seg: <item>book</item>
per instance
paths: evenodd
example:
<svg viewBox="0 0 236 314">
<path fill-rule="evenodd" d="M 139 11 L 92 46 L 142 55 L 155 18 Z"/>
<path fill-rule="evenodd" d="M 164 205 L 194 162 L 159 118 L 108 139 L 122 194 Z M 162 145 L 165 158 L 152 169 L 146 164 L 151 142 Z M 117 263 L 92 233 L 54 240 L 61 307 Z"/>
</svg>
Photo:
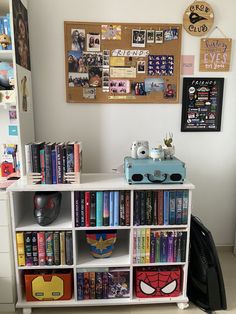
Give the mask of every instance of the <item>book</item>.
<svg viewBox="0 0 236 314">
<path fill-rule="evenodd" d="M 160 262 L 167 262 L 168 247 L 167 236 L 167 232 L 161 232 L 160 237 Z"/>
<path fill-rule="evenodd" d="M 114 191 L 114 226 L 118 226 L 119 224 L 119 216 L 120 212 L 119 209 L 119 191 Z"/>
<path fill-rule="evenodd" d="M 182 215 L 182 224 L 187 224 L 188 220 L 188 209 L 189 195 L 189 191 L 187 190 L 183 190 L 183 200 Z"/>
<path fill-rule="evenodd" d="M 158 231 L 156 231 L 154 232 L 155 236 L 155 244 L 156 242 L 155 251 L 155 262 L 158 263 L 161 261 L 160 256 L 160 232 Z"/>
<path fill-rule="evenodd" d="M 35 142 L 31 144 L 32 163 L 32 171 L 35 173 L 41 173 L 40 160 L 40 150 L 44 148 L 44 142 Z"/>
<path fill-rule="evenodd" d="M 102 297 L 103 299 L 107 299 L 108 297 L 109 288 L 109 284 L 108 273 L 107 272 L 103 272 L 102 275 Z"/>
<path fill-rule="evenodd" d="M 96 298 L 95 289 L 95 272 L 90 272 L 89 275 L 89 289 L 90 287 L 89 297 L 90 299 L 94 299 Z"/>
<path fill-rule="evenodd" d="M 182 234 L 181 241 L 181 262 L 185 262 L 186 261 L 186 257 L 187 241 L 187 232 L 183 232 Z"/>
<path fill-rule="evenodd" d="M 140 264 L 141 262 L 141 229 L 137 229 L 136 234 L 136 260 L 137 264 Z"/>
<path fill-rule="evenodd" d="M 53 239 L 53 232 L 49 231 L 48 231 L 46 232 L 45 233 L 46 250 L 46 263 L 49 267 L 50 266 L 54 265 L 54 256 Z"/>
<path fill-rule="evenodd" d="M 25 144 L 25 160 L 26 170 L 26 174 L 31 173 L 33 172 L 32 167 L 32 152 L 31 147 L 32 143 L 27 143 L 29 144 Z"/>
<path fill-rule="evenodd" d="M 164 225 L 168 225 L 169 223 L 169 194 L 170 192 L 165 190 L 164 193 L 164 208 L 163 206 L 164 222 L 163 220 Z"/>
<path fill-rule="evenodd" d="M 74 172 L 80 172 L 81 170 L 81 158 L 82 150 L 82 146 L 80 142 L 75 142 L 74 145 Z"/>
<path fill-rule="evenodd" d="M 80 227 L 81 217 L 81 210 L 80 195 L 80 191 L 74 191 L 74 209 L 75 223 L 75 227 Z"/>
<path fill-rule="evenodd" d="M 109 224 L 110 226 L 114 226 L 114 191 L 110 191 L 109 196 Z"/>
<path fill-rule="evenodd" d="M 55 143 L 51 142 L 49 142 L 44 145 L 45 155 L 45 183 L 48 184 L 52 184 L 52 150 L 56 149 L 55 148 Z"/>
<path fill-rule="evenodd" d="M 97 191 L 96 194 L 96 226 L 98 227 L 103 225 L 103 192 L 101 191 Z"/>
<path fill-rule="evenodd" d="M 66 265 L 73 265 L 73 250 L 72 235 L 72 231 L 66 231 L 65 234 L 65 255 Z"/>
<path fill-rule="evenodd" d="M 153 194 L 151 190 L 147 190 L 149 191 L 146 191 L 146 225 L 152 225 L 153 221 Z"/>
<path fill-rule="evenodd" d="M 172 232 L 168 232 L 167 235 L 167 262 L 171 262 L 170 263 L 174 262 L 173 254 L 174 250 L 174 241 L 173 234 Z"/>
<path fill-rule="evenodd" d="M 33 261 L 33 265 L 36 266 L 38 265 L 38 254 L 37 239 L 37 232 L 33 231 L 32 234 L 32 251 Z"/>
<path fill-rule="evenodd" d="M 183 201 L 183 191 L 181 190 L 176 190 L 176 224 L 178 225 L 182 223 L 182 217 Z"/>
<path fill-rule="evenodd" d="M 109 286 L 108 293 L 108 298 L 112 299 L 117 298 L 129 298 L 130 296 L 130 277 L 129 270 L 121 269 L 117 268 L 119 269 L 110 269 L 108 275 Z"/>
<path fill-rule="evenodd" d="M 125 194 L 124 190 L 122 190 L 120 191 L 119 206 L 119 225 L 121 226 L 125 226 Z"/>
<path fill-rule="evenodd" d="M 176 262 L 181 262 L 181 249 L 182 251 L 181 244 L 182 232 L 178 231 L 177 233 L 176 246 Z"/>
<path fill-rule="evenodd" d="M 85 227 L 85 193 L 86 192 L 82 191 L 80 193 L 80 208 L 81 210 L 80 215 L 81 213 L 80 219 L 81 217 L 80 225 L 81 227 Z"/>
<path fill-rule="evenodd" d="M 90 226 L 96 226 L 96 193 L 95 191 L 91 191 L 90 194 Z"/>
<path fill-rule="evenodd" d="M 141 230 L 141 236 L 140 251 L 140 255 L 141 259 L 140 261 L 141 263 L 145 263 L 146 261 L 146 230 L 147 229 L 143 228 L 139 230 Z"/>
<path fill-rule="evenodd" d="M 17 232 L 16 235 L 16 242 L 17 250 L 18 262 L 18 266 L 24 266 L 26 265 L 25 254 L 24 236 L 24 233 L 22 232 Z"/>
<path fill-rule="evenodd" d="M 163 190 L 159 190 L 158 193 L 158 225 L 162 225 L 164 224 L 164 220 L 163 205 L 164 207 L 163 201 L 164 195 Z"/>
<path fill-rule="evenodd" d="M 33 265 L 33 261 L 32 246 L 32 232 L 28 231 L 24 233 L 25 251 L 25 256 L 26 262 L 26 266 L 31 266 Z"/>
<path fill-rule="evenodd" d="M 84 272 L 84 279 L 83 294 L 83 298 L 84 300 L 88 300 L 90 297 L 90 281 L 89 274 L 91 273 L 87 272 Z"/>
<path fill-rule="evenodd" d="M 56 149 L 54 148 L 51 153 L 52 163 L 52 184 L 57 184 L 57 166 L 56 164 L 57 160 Z"/>
<path fill-rule="evenodd" d="M 136 254 L 137 256 L 137 250 L 136 252 L 137 248 L 137 229 L 133 229 L 133 262 L 134 264 L 137 263 L 137 258 Z"/>
<path fill-rule="evenodd" d="M 60 255 L 61 265 L 65 265 L 66 264 L 65 253 L 65 231 L 61 231 L 60 234 Z"/>
<path fill-rule="evenodd" d="M 67 169 L 66 171 L 67 173 L 74 172 L 74 143 L 70 142 L 69 141 L 66 145 L 66 169 Z"/>
<path fill-rule="evenodd" d="M 155 259 L 156 243 L 155 232 L 152 230 L 151 229 L 150 236 L 150 263 L 155 263 Z"/>
<path fill-rule="evenodd" d="M 90 191 L 85 191 L 85 226 L 88 227 L 90 226 Z"/>
<path fill-rule="evenodd" d="M 153 225 L 157 225 L 158 223 L 158 191 L 156 190 L 154 191 L 153 192 Z"/>
<path fill-rule="evenodd" d="M 141 218 L 141 196 L 140 191 L 136 191 L 135 189 L 134 194 L 134 215 L 133 217 L 134 225 L 139 226 L 141 222 L 140 220 Z"/>
<path fill-rule="evenodd" d="M 53 234 L 53 241 L 54 257 L 54 264 L 56 265 L 60 265 L 60 235 L 59 231 L 55 231 Z"/>
<path fill-rule="evenodd" d="M 109 191 L 104 191 L 103 194 L 103 226 L 109 226 Z"/>
<path fill-rule="evenodd" d="M 174 225 L 176 222 L 176 193 L 174 190 L 171 190 L 169 193 L 169 223 L 170 225 Z"/>
<path fill-rule="evenodd" d="M 40 148 L 40 165 L 42 178 L 41 179 L 41 183 L 43 184 L 47 183 L 45 181 L 45 151 L 43 147 L 41 150 Z"/>
<path fill-rule="evenodd" d="M 125 224 L 126 226 L 130 226 L 130 191 L 126 190 L 125 193 Z"/>
<path fill-rule="evenodd" d="M 145 191 L 140 191 L 140 225 L 145 225 L 146 223 L 146 195 Z"/>
<path fill-rule="evenodd" d="M 45 233 L 43 232 L 38 232 L 37 235 L 38 254 L 38 261 L 39 266 L 44 266 L 46 263 L 46 254 L 45 237 Z"/>
<path fill-rule="evenodd" d="M 64 183 L 63 162 L 63 152 L 64 142 L 60 142 L 62 143 L 58 143 L 55 145 L 56 155 L 56 164 L 57 182 L 59 184 Z"/>
<path fill-rule="evenodd" d="M 103 289 L 102 276 L 102 272 L 96 272 L 95 275 L 95 293 L 96 299 L 102 299 L 103 293 Z"/>
<path fill-rule="evenodd" d="M 77 298 L 78 300 L 82 300 L 84 299 L 83 296 L 84 279 L 84 273 L 82 272 L 77 272 L 76 276 L 77 278 Z"/>
<path fill-rule="evenodd" d="M 145 233 L 145 263 L 150 263 L 150 249 L 151 233 L 150 228 L 146 228 Z"/>
</svg>

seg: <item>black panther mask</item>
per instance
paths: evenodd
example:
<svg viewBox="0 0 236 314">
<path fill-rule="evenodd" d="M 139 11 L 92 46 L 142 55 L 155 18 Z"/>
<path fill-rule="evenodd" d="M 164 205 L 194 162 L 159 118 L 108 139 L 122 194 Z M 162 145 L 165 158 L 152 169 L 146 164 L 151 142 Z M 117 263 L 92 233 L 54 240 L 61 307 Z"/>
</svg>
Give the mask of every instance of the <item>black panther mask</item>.
<svg viewBox="0 0 236 314">
<path fill-rule="evenodd" d="M 51 224 L 57 217 L 59 213 L 60 209 L 61 201 L 62 194 L 59 192 L 36 192 L 34 196 L 34 216 L 36 220 L 39 225 L 44 226 Z"/>
</svg>

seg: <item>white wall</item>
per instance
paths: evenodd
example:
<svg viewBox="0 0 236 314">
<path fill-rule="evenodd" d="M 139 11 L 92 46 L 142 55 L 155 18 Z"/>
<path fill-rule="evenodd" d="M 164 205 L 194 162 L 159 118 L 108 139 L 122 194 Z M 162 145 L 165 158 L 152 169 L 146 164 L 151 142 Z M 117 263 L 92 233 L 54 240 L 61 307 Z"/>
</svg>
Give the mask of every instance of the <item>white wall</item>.
<svg viewBox="0 0 236 314">
<path fill-rule="evenodd" d="M 64 39 L 63 21 L 79 21 L 151 23 L 182 23 L 182 17 L 185 10 L 192 1 L 186 0 L 177 1 L 149 0 L 144 1 L 130 0 L 121 0 L 117 1 L 105 0 L 90 0 L 86 1 L 72 0 L 29 0 L 29 16 L 32 64 L 32 74 L 36 136 L 37 140 L 56 141 L 78 139 L 83 142 L 84 151 L 83 160 L 84 172 L 107 172 L 121 164 L 125 155 L 129 154 L 129 149 L 132 141 L 136 139 L 149 139 L 151 146 L 161 143 L 167 132 L 173 132 L 176 149 L 176 156 L 186 162 L 187 168 L 187 176 L 196 186 L 193 199 L 193 213 L 199 216 L 212 232 L 217 244 L 232 245 L 236 223 L 236 146 L 235 142 L 236 126 L 236 96 L 235 45 L 233 41 L 232 67 L 230 72 L 219 74 L 212 73 L 212 76 L 225 77 L 225 85 L 221 132 L 180 133 L 181 115 L 181 104 L 68 104 L 65 100 Z M 208 0 L 215 12 L 215 24 L 229 37 L 236 38 L 235 16 L 236 4 L 235 0 Z M 198 73 L 200 41 L 198 37 L 192 37 L 183 30 L 182 54 L 195 54 L 195 76 L 210 76 L 211 73 Z M 222 37 L 217 32 L 212 35 Z"/>
</svg>

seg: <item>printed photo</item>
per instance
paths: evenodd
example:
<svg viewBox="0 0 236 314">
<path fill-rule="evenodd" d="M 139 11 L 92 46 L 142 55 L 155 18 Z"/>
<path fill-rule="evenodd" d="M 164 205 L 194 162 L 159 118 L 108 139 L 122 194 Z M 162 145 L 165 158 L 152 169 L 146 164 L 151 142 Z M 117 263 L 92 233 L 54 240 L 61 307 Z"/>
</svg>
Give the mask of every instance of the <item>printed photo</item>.
<svg viewBox="0 0 236 314">
<path fill-rule="evenodd" d="M 145 47 L 146 39 L 146 30 L 139 30 L 133 29 L 132 32 L 132 47 Z"/>
<path fill-rule="evenodd" d="M 100 67 L 93 67 L 89 68 L 89 86 L 94 87 L 101 87 L 102 85 L 102 68 Z"/>
<path fill-rule="evenodd" d="M 147 43 L 154 43 L 154 30 L 147 30 Z"/>
<path fill-rule="evenodd" d="M 166 83 L 168 84 L 165 84 L 164 94 L 164 98 L 167 99 L 171 99 L 176 98 L 176 85 L 171 83 Z"/>
<path fill-rule="evenodd" d="M 71 29 L 71 39 L 72 41 L 71 46 L 71 50 L 78 50 L 82 52 L 85 50 L 85 29 Z"/>
<path fill-rule="evenodd" d="M 86 99 L 95 99 L 96 97 L 96 88 L 83 88 L 83 98 Z"/>
<path fill-rule="evenodd" d="M 88 33 L 87 36 L 87 51 L 100 51 L 100 34 L 98 33 Z"/>
<path fill-rule="evenodd" d="M 140 96 L 145 96 L 146 94 L 145 90 L 145 86 L 144 82 L 133 82 L 131 86 L 132 94 Z"/>
<path fill-rule="evenodd" d="M 120 94 L 125 94 L 130 93 L 130 81 L 128 80 L 111 80 L 110 83 L 110 92 Z"/>
<path fill-rule="evenodd" d="M 155 43 L 163 43 L 163 31 L 158 31 L 160 30 L 156 31 L 155 32 Z"/>
<path fill-rule="evenodd" d="M 9 110 L 9 116 L 10 124 L 16 124 L 17 116 L 17 111 L 15 110 Z"/>
<path fill-rule="evenodd" d="M 23 112 L 27 112 L 32 111 L 32 95 L 31 72 L 28 70 L 18 65 L 17 66 L 17 79 L 19 86 L 19 93 L 20 111 Z"/>
<path fill-rule="evenodd" d="M 144 60 L 141 60 L 137 61 L 137 73 L 145 73 L 146 72 L 145 69 L 145 61 Z"/>
<path fill-rule="evenodd" d="M 103 57 L 101 52 L 93 52 L 95 53 L 88 52 L 84 52 L 82 56 L 83 62 L 86 66 L 90 67 L 91 66 L 98 66 L 98 67 L 102 66 L 103 62 Z"/>
<path fill-rule="evenodd" d="M 167 41 L 178 39 L 178 29 L 167 29 L 169 30 L 165 30 L 164 33 L 164 40 Z"/>
<path fill-rule="evenodd" d="M 31 70 L 30 57 L 29 37 L 28 24 L 28 14 L 27 10 L 20 0 L 14 0 L 13 2 L 12 0 L 13 8 L 13 15 L 14 31 L 15 45 L 16 63 L 30 71 Z"/>
<path fill-rule="evenodd" d="M 121 25 L 103 25 L 101 26 L 102 36 L 102 40 L 121 40 Z"/>
<path fill-rule="evenodd" d="M 164 90 L 164 80 L 160 78 L 148 78 L 146 79 L 145 80 L 145 90 L 147 93 L 154 92 L 160 92 Z"/>
<path fill-rule="evenodd" d="M 69 87 L 89 87 L 89 78 L 88 73 L 69 73 L 69 76 L 68 81 Z"/>
</svg>

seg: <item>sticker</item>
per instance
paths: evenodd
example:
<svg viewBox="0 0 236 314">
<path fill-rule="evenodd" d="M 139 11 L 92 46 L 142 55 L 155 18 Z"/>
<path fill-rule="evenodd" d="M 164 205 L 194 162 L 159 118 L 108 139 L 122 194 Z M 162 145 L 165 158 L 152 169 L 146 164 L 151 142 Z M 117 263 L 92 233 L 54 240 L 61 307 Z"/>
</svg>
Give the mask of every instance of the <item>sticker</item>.
<svg viewBox="0 0 236 314">
<path fill-rule="evenodd" d="M 98 33 L 88 33 L 87 36 L 87 51 L 100 51 L 100 34 Z"/>
<path fill-rule="evenodd" d="M 5 103 L 5 104 L 15 102 L 15 91 L 13 90 L 1 90 L 0 93 L 0 102 Z"/>
<path fill-rule="evenodd" d="M 154 43 L 154 30 L 147 30 L 147 43 Z"/>
<path fill-rule="evenodd" d="M 145 90 L 147 93 L 154 92 L 159 92 L 164 90 L 164 80 L 160 78 L 147 78 L 147 80 L 146 78 L 144 82 L 145 84 Z"/>
<path fill-rule="evenodd" d="M 132 47 L 145 47 L 146 39 L 146 30 L 141 30 L 133 29 L 132 32 Z"/>
<path fill-rule="evenodd" d="M 193 75 L 194 73 L 194 55 L 182 55 L 181 58 L 181 74 L 184 75 Z"/>
<path fill-rule="evenodd" d="M 10 124 L 16 124 L 17 116 L 17 111 L 15 110 L 9 110 L 9 116 Z"/>
<path fill-rule="evenodd" d="M 149 54 L 149 50 L 128 50 L 116 49 L 112 51 L 112 56 L 117 56 L 134 57 L 147 57 Z"/>
<path fill-rule="evenodd" d="M 102 40 L 121 40 L 121 25 L 102 25 L 101 28 L 102 36 Z"/>
<path fill-rule="evenodd" d="M 83 52 L 85 49 L 85 29 L 71 29 L 71 50 L 79 51 Z"/>
<path fill-rule="evenodd" d="M 9 136 L 17 136 L 18 134 L 18 127 L 15 125 L 11 125 L 13 126 L 8 126 L 8 130 Z"/>
</svg>

